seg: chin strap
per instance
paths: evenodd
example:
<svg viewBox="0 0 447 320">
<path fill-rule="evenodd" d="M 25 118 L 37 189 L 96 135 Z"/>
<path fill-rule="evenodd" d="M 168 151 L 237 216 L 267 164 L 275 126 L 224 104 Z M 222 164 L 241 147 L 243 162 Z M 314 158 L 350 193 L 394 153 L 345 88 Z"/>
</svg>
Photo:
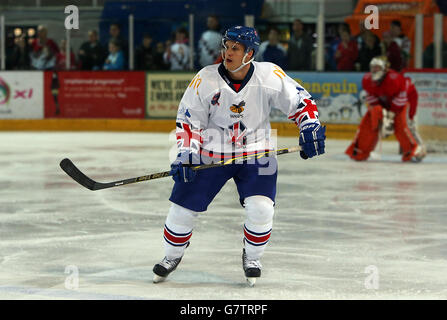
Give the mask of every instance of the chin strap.
<svg viewBox="0 0 447 320">
<path fill-rule="evenodd" d="M 225 67 L 229 72 L 234 73 L 240 70 L 247 65 L 251 63 L 254 59 L 255 58 L 250 59 L 249 61 L 245 62 L 244 61 L 246 58 L 248 54 L 247 52 L 242 59 L 242 64 L 237 68 L 233 70 L 228 69 L 225 59 L 223 63 Z"/>
</svg>

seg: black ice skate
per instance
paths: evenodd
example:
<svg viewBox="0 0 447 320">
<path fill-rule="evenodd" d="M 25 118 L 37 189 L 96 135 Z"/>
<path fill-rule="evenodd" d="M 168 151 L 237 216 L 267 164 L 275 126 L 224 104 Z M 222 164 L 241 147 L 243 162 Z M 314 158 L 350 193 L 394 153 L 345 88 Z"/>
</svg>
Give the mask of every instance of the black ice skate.
<svg viewBox="0 0 447 320">
<path fill-rule="evenodd" d="M 173 259 L 167 259 L 167 257 L 165 257 L 161 262 L 155 265 L 153 269 L 154 275 L 153 282 L 156 283 L 164 281 L 171 272 L 175 270 L 181 261 L 182 257 Z"/>
<path fill-rule="evenodd" d="M 261 270 L 262 266 L 259 260 L 248 260 L 247 256 L 246 255 L 245 249 L 243 249 L 242 260 L 243 267 L 245 274 L 245 275 L 247 282 L 250 286 L 254 286 L 257 278 L 261 277 Z"/>
</svg>

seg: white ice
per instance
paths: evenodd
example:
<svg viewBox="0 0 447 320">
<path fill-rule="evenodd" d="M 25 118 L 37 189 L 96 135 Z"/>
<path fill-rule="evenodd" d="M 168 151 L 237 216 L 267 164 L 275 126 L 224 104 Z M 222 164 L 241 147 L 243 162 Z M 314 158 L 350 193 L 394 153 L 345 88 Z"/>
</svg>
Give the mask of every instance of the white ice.
<svg viewBox="0 0 447 320">
<path fill-rule="evenodd" d="M 59 168 L 59 161 L 68 156 L 85 173 L 98 181 L 107 182 L 167 170 L 169 166 L 168 153 L 174 143 L 167 134 L 143 133 L 111 133 L 93 132 L 73 133 L 1 132 L 0 140 L 0 299 L 447 299 L 447 155 L 430 155 L 420 164 L 401 163 L 396 142 L 383 142 L 374 159 L 366 162 L 353 162 L 343 153 L 350 141 L 328 140 L 326 155 L 304 161 L 296 154 L 280 155 L 277 199 L 272 237 L 263 257 L 263 273 L 254 288 L 247 287 L 244 279 L 241 264 L 244 212 L 239 203 L 234 183 L 229 181 L 206 212 L 202 214 L 194 231 L 191 243 L 178 269 L 164 283 L 152 284 L 152 266 L 164 257 L 162 231 L 170 203 L 168 199 L 174 182 L 170 177 L 97 191 L 90 191 L 77 184 Z M 296 138 L 279 138 L 279 146 L 292 146 L 298 143 Z"/>
</svg>

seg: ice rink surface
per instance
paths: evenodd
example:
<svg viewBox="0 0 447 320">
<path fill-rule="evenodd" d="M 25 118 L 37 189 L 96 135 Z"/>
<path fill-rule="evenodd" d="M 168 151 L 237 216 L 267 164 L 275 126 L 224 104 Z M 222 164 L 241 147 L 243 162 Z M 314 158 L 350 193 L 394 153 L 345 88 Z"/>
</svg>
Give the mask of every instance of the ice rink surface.
<svg viewBox="0 0 447 320">
<path fill-rule="evenodd" d="M 350 141 L 328 140 L 326 155 L 303 161 L 297 153 L 279 156 L 278 190 L 272 236 L 263 258 L 263 274 L 254 288 L 246 287 L 241 264 L 244 212 L 239 203 L 234 182 L 229 181 L 206 212 L 200 217 L 189 247 L 178 269 L 164 283 L 152 284 L 152 266 L 164 257 L 162 231 L 170 203 L 168 199 L 173 183 L 171 177 L 98 191 L 90 191 L 77 184 L 59 168 L 59 162 L 67 156 L 86 174 L 98 181 L 107 182 L 168 170 L 169 164 L 168 154 L 174 142 L 167 134 L 86 132 L 80 133 L 17 133 L 1 132 L 0 137 L 0 299 L 9 299 L 295 299 L 447 299 L 447 155 L 430 155 L 420 164 L 401 163 L 396 142 L 383 142 L 380 154 L 368 162 L 353 162 L 343 153 Z M 279 147 L 297 145 L 296 138 L 279 138 Z"/>
</svg>

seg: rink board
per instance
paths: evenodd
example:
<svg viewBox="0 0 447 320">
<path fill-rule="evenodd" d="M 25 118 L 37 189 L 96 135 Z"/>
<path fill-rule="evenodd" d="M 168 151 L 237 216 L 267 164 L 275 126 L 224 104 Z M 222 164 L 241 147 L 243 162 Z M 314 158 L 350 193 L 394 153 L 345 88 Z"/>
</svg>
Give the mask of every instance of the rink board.
<svg viewBox="0 0 447 320">
<path fill-rule="evenodd" d="M 44 118 L 43 85 L 43 73 L 39 72 L 32 72 L 2 71 L 0 74 L 0 119 L 40 119 Z"/>
</svg>

